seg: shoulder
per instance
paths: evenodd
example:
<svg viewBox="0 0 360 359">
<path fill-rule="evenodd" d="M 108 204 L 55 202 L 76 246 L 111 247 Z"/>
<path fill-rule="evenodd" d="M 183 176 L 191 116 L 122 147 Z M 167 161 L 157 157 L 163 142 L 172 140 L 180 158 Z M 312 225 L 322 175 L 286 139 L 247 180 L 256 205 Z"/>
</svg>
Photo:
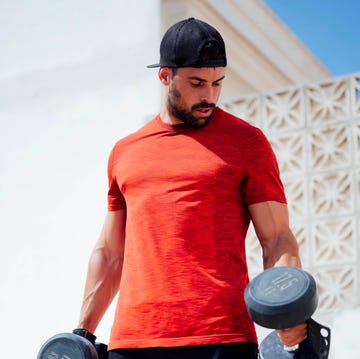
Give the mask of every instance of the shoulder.
<svg viewBox="0 0 360 359">
<path fill-rule="evenodd" d="M 238 117 L 231 113 L 226 111 L 223 109 L 217 106 L 216 111 L 216 115 L 220 120 L 222 124 L 229 126 L 231 126 L 236 129 L 246 130 L 247 131 L 256 133 L 260 132 L 261 134 L 261 130 L 244 119 Z"/>
<path fill-rule="evenodd" d="M 262 130 L 246 121 L 246 120 L 236 116 L 220 108 L 216 108 L 216 115 L 219 121 L 218 120 L 219 125 L 223 126 L 223 130 L 231 133 L 240 138 L 245 139 L 249 141 L 258 141 L 262 142 L 267 143 L 268 141 Z"/>
<path fill-rule="evenodd" d="M 112 152 L 115 152 L 126 149 L 129 146 L 137 142 L 142 138 L 146 137 L 151 133 L 155 132 L 157 129 L 157 116 L 151 120 L 134 132 L 129 134 L 122 138 L 117 141 L 113 147 Z"/>
</svg>

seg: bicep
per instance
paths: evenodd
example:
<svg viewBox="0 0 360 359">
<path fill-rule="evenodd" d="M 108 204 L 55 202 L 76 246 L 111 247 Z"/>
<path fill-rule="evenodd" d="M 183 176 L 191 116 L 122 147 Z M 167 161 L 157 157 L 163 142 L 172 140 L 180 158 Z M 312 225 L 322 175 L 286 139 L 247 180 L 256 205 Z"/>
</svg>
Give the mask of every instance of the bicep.
<svg viewBox="0 0 360 359">
<path fill-rule="evenodd" d="M 114 211 L 108 211 L 106 215 L 103 227 L 101 233 L 100 237 L 95 247 L 99 249 L 101 248 L 108 260 L 112 260 L 122 258 L 124 250 L 125 237 L 126 215 L 126 209 Z"/>
<path fill-rule="evenodd" d="M 260 241 L 264 241 L 265 242 L 270 241 L 275 238 L 283 231 L 288 230 L 289 226 L 289 222 L 287 205 L 283 203 L 272 201 L 267 201 L 265 202 L 257 203 L 249 206 L 249 210 L 252 221 L 257 235 Z"/>
</svg>

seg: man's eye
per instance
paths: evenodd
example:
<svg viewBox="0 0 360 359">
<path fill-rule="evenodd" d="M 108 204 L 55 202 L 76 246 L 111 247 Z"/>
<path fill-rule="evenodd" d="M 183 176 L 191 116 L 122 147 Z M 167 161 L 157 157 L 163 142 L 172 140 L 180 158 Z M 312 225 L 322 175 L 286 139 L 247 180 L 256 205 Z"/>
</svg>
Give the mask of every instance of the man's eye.
<svg viewBox="0 0 360 359">
<path fill-rule="evenodd" d="M 196 83 L 192 82 L 191 81 L 191 86 L 194 87 L 199 87 L 203 86 L 203 82 L 194 82 Z"/>
</svg>

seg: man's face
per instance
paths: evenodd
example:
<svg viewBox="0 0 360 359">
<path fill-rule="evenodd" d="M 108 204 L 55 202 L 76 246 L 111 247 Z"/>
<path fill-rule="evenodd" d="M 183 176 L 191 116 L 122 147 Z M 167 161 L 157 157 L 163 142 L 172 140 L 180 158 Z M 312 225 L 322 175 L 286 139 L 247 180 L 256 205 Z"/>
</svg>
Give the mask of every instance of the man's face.
<svg viewBox="0 0 360 359">
<path fill-rule="evenodd" d="M 216 67 L 214 68 L 180 68 L 173 72 L 170 82 L 167 103 L 167 107 L 171 116 L 182 122 L 198 128 L 204 126 L 210 119 L 219 97 L 225 73 L 224 67 Z"/>
</svg>

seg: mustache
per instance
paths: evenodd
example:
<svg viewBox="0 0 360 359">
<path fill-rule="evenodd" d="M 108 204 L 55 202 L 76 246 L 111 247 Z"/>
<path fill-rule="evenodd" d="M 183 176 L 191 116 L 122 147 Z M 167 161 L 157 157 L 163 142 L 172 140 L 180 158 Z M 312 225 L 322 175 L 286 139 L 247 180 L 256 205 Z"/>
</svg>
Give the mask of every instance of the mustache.
<svg viewBox="0 0 360 359">
<path fill-rule="evenodd" d="M 195 110 L 201 108 L 211 108 L 213 109 L 217 106 L 213 103 L 202 102 L 197 104 L 196 104 L 192 106 L 192 110 Z"/>
</svg>

